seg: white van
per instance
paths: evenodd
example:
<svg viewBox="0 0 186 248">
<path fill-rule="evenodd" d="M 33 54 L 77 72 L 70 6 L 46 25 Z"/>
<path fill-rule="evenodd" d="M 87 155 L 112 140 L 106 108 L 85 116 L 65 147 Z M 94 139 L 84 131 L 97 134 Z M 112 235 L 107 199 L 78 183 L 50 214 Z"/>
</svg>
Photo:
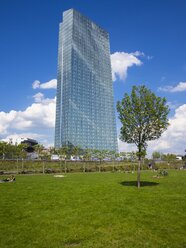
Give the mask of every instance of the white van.
<svg viewBox="0 0 186 248">
<path fill-rule="evenodd" d="M 182 160 L 182 156 L 176 156 L 176 160 Z"/>
</svg>

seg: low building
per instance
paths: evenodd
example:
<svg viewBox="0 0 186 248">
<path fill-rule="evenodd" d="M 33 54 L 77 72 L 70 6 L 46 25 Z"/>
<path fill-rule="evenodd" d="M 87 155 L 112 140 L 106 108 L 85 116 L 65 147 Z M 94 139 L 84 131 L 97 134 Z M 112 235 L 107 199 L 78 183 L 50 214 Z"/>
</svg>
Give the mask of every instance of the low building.
<svg viewBox="0 0 186 248">
<path fill-rule="evenodd" d="M 28 139 L 23 139 L 25 140 L 21 141 L 21 144 L 25 144 L 28 146 L 25 148 L 26 152 L 31 153 L 35 152 L 34 151 L 34 146 L 39 144 L 38 143 L 37 141 L 33 139 L 27 138 Z"/>
</svg>

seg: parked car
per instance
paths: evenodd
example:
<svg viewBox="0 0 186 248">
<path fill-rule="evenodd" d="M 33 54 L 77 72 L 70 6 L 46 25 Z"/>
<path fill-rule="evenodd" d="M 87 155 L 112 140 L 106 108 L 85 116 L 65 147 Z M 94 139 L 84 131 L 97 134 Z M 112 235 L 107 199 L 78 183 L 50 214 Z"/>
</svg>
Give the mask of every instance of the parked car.
<svg viewBox="0 0 186 248">
<path fill-rule="evenodd" d="M 107 158 L 107 157 L 102 160 L 104 161 L 111 161 L 111 158 Z"/>
<path fill-rule="evenodd" d="M 76 156 L 78 157 L 74 156 L 71 156 L 70 160 L 73 161 L 80 161 L 81 160 L 80 157 Z"/>
<path fill-rule="evenodd" d="M 59 156 L 57 154 L 53 154 L 52 156 L 51 154 L 51 160 L 54 161 L 58 161 L 59 160 Z"/>
</svg>

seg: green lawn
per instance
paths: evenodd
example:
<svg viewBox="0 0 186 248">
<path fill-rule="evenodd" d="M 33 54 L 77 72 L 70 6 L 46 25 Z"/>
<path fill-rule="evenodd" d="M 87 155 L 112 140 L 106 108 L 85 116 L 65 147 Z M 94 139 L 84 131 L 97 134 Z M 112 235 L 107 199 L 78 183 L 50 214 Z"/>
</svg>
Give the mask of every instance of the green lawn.
<svg viewBox="0 0 186 248">
<path fill-rule="evenodd" d="M 172 169 L 167 177 L 159 179 L 153 178 L 154 172 L 142 172 L 142 181 L 144 181 L 144 186 L 139 190 L 131 183 L 136 180 L 136 174 L 112 173 L 91 173 L 67 174 L 65 178 L 55 178 L 51 175 L 17 176 L 16 182 L 0 184 L 0 247 L 5 248 L 19 247 L 46 248 L 64 248 L 68 247 L 95 248 L 152 248 L 182 248 L 186 247 L 186 171 L 173 171 Z"/>
</svg>

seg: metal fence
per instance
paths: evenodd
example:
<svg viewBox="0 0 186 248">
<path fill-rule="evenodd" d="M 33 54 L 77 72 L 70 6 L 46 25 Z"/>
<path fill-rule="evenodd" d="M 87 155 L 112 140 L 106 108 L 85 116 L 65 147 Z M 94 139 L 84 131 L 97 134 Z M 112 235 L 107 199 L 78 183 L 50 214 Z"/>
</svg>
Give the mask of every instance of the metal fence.
<svg viewBox="0 0 186 248">
<path fill-rule="evenodd" d="M 54 173 L 58 173 L 81 172 L 105 172 L 109 171 L 114 172 L 128 172 L 137 170 L 138 162 L 136 161 L 129 162 L 127 161 L 101 161 L 103 162 L 95 161 L 69 161 L 71 160 L 63 161 L 39 160 L 35 160 L 13 159 L 7 160 L 0 160 L 0 174 L 37 174 L 41 173 L 45 174 Z M 181 161 L 173 161 L 171 162 L 164 162 L 151 164 L 151 167 L 149 167 L 149 163 L 145 162 L 141 167 L 142 170 L 146 170 L 149 169 L 153 170 L 162 169 L 179 169 L 184 168 L 184 163 Z"/>
</svg>

